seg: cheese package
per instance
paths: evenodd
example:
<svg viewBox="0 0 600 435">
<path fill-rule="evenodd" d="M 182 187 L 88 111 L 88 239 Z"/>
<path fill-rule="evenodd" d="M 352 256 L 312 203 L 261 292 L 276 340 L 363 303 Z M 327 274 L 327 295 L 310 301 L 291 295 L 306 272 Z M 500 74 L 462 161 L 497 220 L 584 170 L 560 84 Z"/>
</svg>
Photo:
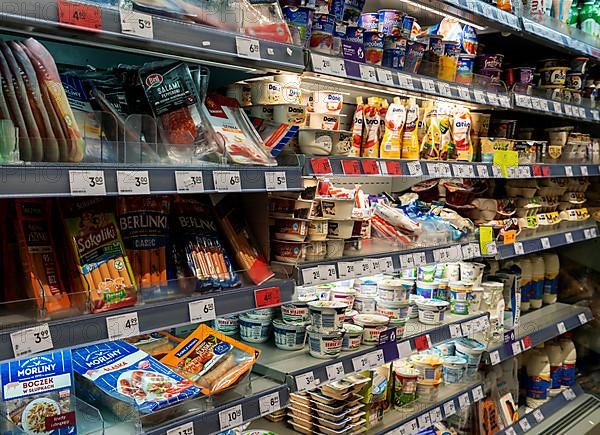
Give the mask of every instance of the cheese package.
<svg viewBox="0 0 600 435">
<path fill-rule="evenodd" d="M 35 356 L 12 361 L 0 365 L 0 374 L 2 386 L 2 405 L 3 411 L 7 418 L 26 433 L 33 434 L 60 435 L 77 433 L 75 419 L 75 401 L 71 353 L 69 349 Z"/>
<path fill-rule="evenodd" d="M 77 396 L 93 404 L 108 407 L 121 419 L 130 418 L 138 413 L 150 414 L 186 399 L 196 396 L 200 391 L 193 383 L 174 372 L 162 363 L 130 344 L 123 341 L 112 341 L 73 350 L 73 367 L 77 380 Z"/>
<path fill-rule="evenodd" d="M 201 388 L 202 393 L 209 395 L 222 391 L 234 385 L 249 372 L 257 360 L 260 352 L 246 344 L 241 343 L 202 324 L 190 335 L 186 338 L 172 351 L 160 360 L 194 382 Z"/>
</svg>

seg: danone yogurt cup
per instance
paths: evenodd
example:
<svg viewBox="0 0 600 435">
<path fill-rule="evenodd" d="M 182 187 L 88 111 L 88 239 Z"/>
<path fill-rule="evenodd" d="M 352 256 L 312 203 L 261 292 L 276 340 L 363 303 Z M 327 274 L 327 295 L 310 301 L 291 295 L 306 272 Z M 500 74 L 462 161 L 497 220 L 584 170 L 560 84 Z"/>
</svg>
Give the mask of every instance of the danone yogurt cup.
<svg viewBox="0 0 600 435">
<path fill-rule="evenodd" d="M 463 357 L 459 356 L 447 356 L 443 358 L 443 379 L 445 383 L 450 384 L 456 384 L 461 382 L 464 376 L 466 370 L 467 364 L 467 359 Z"/>
<path fill-rule="evenodd" d="M 347 311 L 352 310 L 354 305 L 354 303 L 356 296 L 356 292 L 353 288 L 343 287 L 334 287 L 331 292 L 331 301 L 337 301 L 342 302 L 347 305 Z"/>
<path fill-rule="evenodd" d="M 446 309 L 448 308 L 449 302 L 437 299 L 425 299 L 425 300 L 417 302 L 419 322 L 426 324 L 435 325 L 442 323 L 444 319 Z"/>
<path fill-rule="evenodd" d="M 324 91 L 317 91 L 313 93 L 313 109 L 315 113 L 320 113 L 324 114 L 337 115 L 341 112 L 343 105 L 343 96 L 341 93 L 333 91 L 326 90 Z"/>
<path fill-rule="evenodd" d="M 354 317 L 354 323 L 364 328 L 363 333 L 363 344 L 370 345 L 376 345 L 379 341 L 379 335 L 384 331 L 388 329 L 387 326 L 389 323 L 389 318 L 386 316 L 374 314 L 359 314 Z"/>
<path fill-rule="evenodd" d="M 432 381 L 439 381 L 442 377 L 442 372 L 443 358 L 437 355 L 429 354 L 418 354 L 410 356 L 410 360 L 414 366 L 419 372 L 419 380 Z"/>
<path fill-rule="evenodd" d="M 248 315 L 244 313 L 239 315 L 240 336 L 243 341 L 254 343 L 263 343 L 269 340 L 271 329 L 271 319 L 257 319 L 248 317 Z"/>
<path fill-rule="evenodd" d="M 473 69 L 475 56 L 470 54 L 459 54 L 457 61 L 455 82 L 458 83 L 469 85 L 472 83 L 473 77 Z"/>
<path fill-rule="evenodd" d="M 463 337 L 455 340 L 455 356 L 464 357 L 467 361 L 467 366 L 465 374 L 468 376 L 474 375 L 477 371 L 478 366 L 480 362 L 482 354 L 486 349 L 486 345 L 480 341 L 472 338 Z"/>
<path fill-rule="evenodd" d="M 308 302 L 297 301 L 281 305 L 282 318 L 284 323 L 293 324 L 304 324 L 309 323 L 310 319 L 309 313 Z"/>
<path fill-rule="evenodd" d="M 408 317 L 409 309 L 409 304 L 398 301 L 388 301 L 379 299 L 377 302 L 376 312 L 381 315 L 385 316 L 391 319 L 400 320 L 406 319 Z"/>
<path fill-rule="evenodd" d="M 306 118 L 306 111 L 304 106 L 292 104 L 285 104 L 273 106 L 273 120 L 278 123 L 283 123 L 297 125 L 304 125 Z"/>
<path fill-rule="evenodd" d="M 350 42 L 354 42 L 362 45 L 363 43 L 363 35 L 364 29 L 359 26 L 348 26 L 346 30 L 346 40 Z"/>
<path fill-rule="evenodd" d="M 335 301 L 313 301 L 308 303 L 311 324 L 314 332 L 329 333 L 342 330 L 345 317 L 345 312 L 349 306 L 345 303 L 333 300 Z"/>
<path fill-rule="evenodd" d="M 274 81 L 263 80 L 265 81 L 260 81 L 252 82 L 251 87 L 251 97 L 253 105 L 270 104 L 278 104 L 282 103 L 282 85 Z"/>
<path fill-rule="evenodd" d="M 429 282 L 423 281 L 416 281 L 416 294 L 425 298 L 429 299 L 433 298 L 439 286 L 439 280 Z"/>
<path fill-rule="evenodd" d="M 417 302 L 426 301 L 424 300 L 426 299 L 421 296 L 415 294 L 411 294 L 408 301 L 409 305 L 408 314 L 408 318 L 417 318 L 418 316 L 418 309 Z"/>
<path fill-rule="evenodd" d="M 344 334 L 343 330 L 325 333 L 316 331 L 312 326 L 308 326 L 307 328 L 309 343 L 309 351 L 310 355 L 316 358 L 325 359 L 334 358 L 338 356 L 342 349 L 342 343 Z"/>
<path fill-rule="evenodd" d="M 302 324 L 289 324 L 285 323 L 280 319 L 274 319 L 272 321 L 276 346 L 283 350 L 298 350 L 304 348 L 306 337 L 306 326 Z"/>
<path fill-rule="evenodd" d="M 355 350 L 359 348 L 362 342 L 362 337 L 365 329 L 361 326 L 350 323 L 344 323 L 343 327 L 344 333 L 342 344 L 342 351 L 346 351 Z"/>
<path fill-rule="evenodd" d="M 381 281 L 378 287 L 378 296 L 380 300 L 407 303 L 410 294 L 414 288 L 415 284 L 414 279 L 393 278 L 389 278 Z"/>
<path fill-rule="evenodd" d="M 360 313 L 376 313 L 376 301 L 375 297 L 371 296 L 355 296 L 353 308 Z"/>
<path fill-rule="evenodd" d="M 415 19 L 414 17 L 408 15 L 404 15 L 402 21 L 401 35 L 405 37 L 410 38 L 412 34 L 412 30 L 414 25 Z"/>
<path fill-rule="evenodd" d="M 216 330 L 224 334 L 229 336 L 237 334 L 239 331 L 239 322 L 238 315 L 226 315 L 228 316 L 219 317 L 214 320 L 214 326 Z"/>
</svg>

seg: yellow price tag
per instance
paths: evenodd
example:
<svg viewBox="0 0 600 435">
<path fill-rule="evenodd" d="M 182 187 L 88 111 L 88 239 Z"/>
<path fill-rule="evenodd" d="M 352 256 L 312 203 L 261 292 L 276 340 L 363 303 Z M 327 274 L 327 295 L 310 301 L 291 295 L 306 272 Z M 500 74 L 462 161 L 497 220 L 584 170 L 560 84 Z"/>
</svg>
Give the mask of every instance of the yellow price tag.
<svg viewBox="0 0 600 435">
<path fill-rule="evenodd" d="M 492 242 L 493 242 L 493 229 L 494 228 L 490 227 L 483 226 L 479 228 L 480 232 L 480 248 L 481 252 L 484 256 L 488 254 L 487 249 L 487 245 Z"/>
<path fill-rule="evenodd" d="M 514 244 L 516 240 L 516 231 L 514 230 L 509 230 L 504 232 L 503 237 L 504 244 Z"/>
<path fill-rule="evenodd" d="M 505 178 L 508 176 L 506 168 L 510 166 L 514 167 L 518 166 L 518 151 L 502 150 L 494 150 L 493 161 L 493 165 L 501 166 L 502 170 L 502 174 Z"/>
</svg>

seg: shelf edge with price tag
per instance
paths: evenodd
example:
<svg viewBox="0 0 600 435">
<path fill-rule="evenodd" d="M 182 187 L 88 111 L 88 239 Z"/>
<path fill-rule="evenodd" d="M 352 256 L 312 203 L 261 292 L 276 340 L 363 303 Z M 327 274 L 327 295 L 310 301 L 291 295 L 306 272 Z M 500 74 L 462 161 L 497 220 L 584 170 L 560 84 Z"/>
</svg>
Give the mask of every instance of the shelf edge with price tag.
<svg viewBox="0 0 600 435">
<path fill-rule="evenodd" d="M 255 39 L 246 38 L 237 36 L 236 39 L 236 50 L 239 57 L 257 60 L 261 60 L 260 47 L 260 42 Z"/>
<path fill-rule="evenodd" d="M 255 290 L 254 294 L 255 304 L 255 308 L 264 308 L 274 306 L 279 306 L 281 303 L 280 287 L 269 287 Z"/>
<path fill-rule="evenodd" d="M 15 358 L 19 358 L 25 356 L 53 349 L 53 345 L 52 336 L 50 332 L 48 323 L 44 323 L 37 326 L 10 333 L 10 338 Z"/>
<path fill-rule="evenodd" d="M 239 171 L 213 171 L 213 179 L 215 190 L 218 192 L 238 192 L 242 190 L 241 176 Z"/>
<path fill-rule="evenodd" d="M 203 175 L 202 171 L 175 171 L 175 177 L 176 189 L 177 193 L 197 193 L 204 192 L 204 184 Z"/>
<path fill-rule="evenodd" d="M 100 170 L 69 170 L 70 192 L 72 196 L 102 196 L 106 195 L 106 189 L 104 171 Z"/>
<path fill-rule="evenodd" d="M 214 298 L 209 298 L 191 302 L 188 305 L 190 323 L 200 323 L 215 320 L 216 316 L 216 312 Z"/>
<path fill-rule="evenodd" d="M 131 10 L 125 10 L 121 9 L 119 10 L 121 25 L 121 33 L 149 39 L 153 39 L 153 20 L 152 15 L 146 14 Z"/>
<path fill-rule="evenodd" d="M 133 312 L 115 316 L 107 317 L 106 322 L 108 334 L 108 339 L 111 341 L 141 335 L 140 333 L 138 316 L 137 312 Z"/>
<path fill-rule="evenodd" d="M 276 171 L 274 172 L 265 172 L 265 186 L 267 191 L 287 191 L 287 180 L 285 171 Z"/>
<path fill-rule="evenodd" d="M 193 422 L 189 422 L 182 425 L 181 425 L 169 430 L 167 430 L 166 435 L 194 435 L 194 429 Z"/>
<path fill-rule="evenodd" d="M 101 10 L 98 6 L 91 5 L 72 2 L 64 0 L 58 0 L 58 20 L 61 25 L 72 26 L 81 29 L 86 29 L 94 31 L 98 31 L 102 30 Z"/>
<path fill-rule="evenodd" d="M 117 186 L 119 194 L 143 194 L 147 195 L 150 194 L 150 181 L 148 171 L 116 171 L 117 179 Z"/>
</svg>

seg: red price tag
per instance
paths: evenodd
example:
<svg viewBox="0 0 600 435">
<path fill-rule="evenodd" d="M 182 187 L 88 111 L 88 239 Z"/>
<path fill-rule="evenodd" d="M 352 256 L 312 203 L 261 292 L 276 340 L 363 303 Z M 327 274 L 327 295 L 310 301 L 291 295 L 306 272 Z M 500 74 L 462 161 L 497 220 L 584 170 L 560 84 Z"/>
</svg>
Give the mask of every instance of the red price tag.
<svg viewBox="0 0 600 435">
<path fill-rule="evenodd" d="M 531 340 L 530 336 L 526 336 L 521 340 L 524 348 L 523 350 L 530 349 L 532 346 Z"/>
<path fill-rule="evenodd" d="M 322 174 L 327 175 L 332 174 L 332 170 L 330 162 L 326 156 L 321 158 L 314 158 L 310 159 L 311 166 L 314 174 Z"/>
<path fill-rule="evenodd" d="M 380 173 L 378 165 L 376 160 L 368 159 L 366 160 L 361 160 L 361 165 L 363 170 L 365 174 L 370 175 L 379 175 Z"/>
<path fill-rule="evenodd" d="M 256 308 L 262 308 L 266 307 L 277 306 L 281 304 L 280 287 L 269 287 L 255 290 L 255 304 Z"/>
<path fill-rule="evenodd" d="M 342 160 L 341 162 L 343 171 L 345 175 L 361 175 L 360 167 L 358 161 L 356 160 Z"/>
<path fill-rule="evenodd" d="M 548 177 L 550 176 L 550 167 L 548 166 L 543 166 L 542 168 L 542 172 L 543 176 Z"/>
<path fill-rule="evenodd" d="M 541 177 L 542 175 L 542 167 L 538 165 L 534 165 L 532 169 L 533 169 L 533 173 L 535 177 Z"/>
<path fill-rule="evenodd" d="M 429 336 L 430 335 L 425 335 L 415 338 L 415 346 L 417 351 L 423 351 L 429 349 L 431 346 L 431 342 Z"/>
<path fill-rule="evenodd" d="M 402 175 L 402 172 L 400 162 L 396 161 L 386 161 L 385 163 L 388 175 Z"/>
<path fill-rule="evenodd" d="M 95 30 L 102 30 L 101 12 L 99 7 L 87 4 L 76 3 L 72 3 L 65 0 L 58 0 L 59 23 L 80 28 Z"/>
</svg>

